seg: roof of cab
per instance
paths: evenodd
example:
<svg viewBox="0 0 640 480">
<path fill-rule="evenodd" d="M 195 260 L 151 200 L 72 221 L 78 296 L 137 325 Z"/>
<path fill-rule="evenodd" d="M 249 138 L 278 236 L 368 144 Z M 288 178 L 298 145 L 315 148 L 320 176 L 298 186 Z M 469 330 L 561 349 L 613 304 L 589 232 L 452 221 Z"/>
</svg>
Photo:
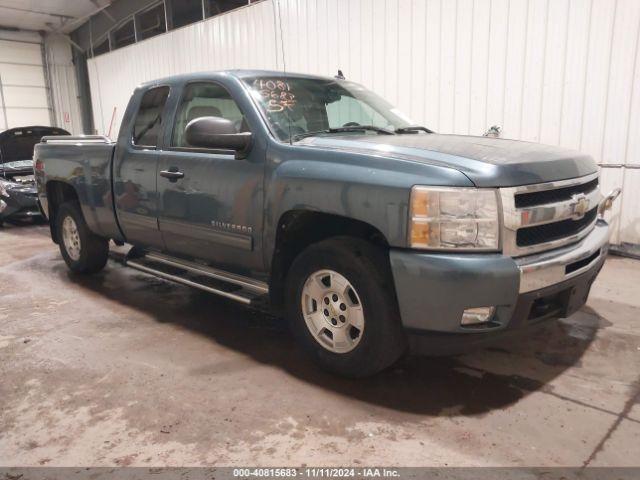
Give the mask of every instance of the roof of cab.
<svg viewBox="0 0 640 480">
<path fill-rule="evenodd" d="M 158 85 L 170 85 L 179 84 L 194 80 L 223 78 L 230 76 L 242 79 L 243 78 L 259 76 L 279 78 L 303 78 L 327 80 L 333 80 L 334 78 L 327 76 L 323 76 L 271 70 L 253 70 L 231 69 L 233 70 L 209 71 L 204 71 L 170 76 L 157 79 L 140 84 L 138 88 L 145 88 Z"/>
</svg>

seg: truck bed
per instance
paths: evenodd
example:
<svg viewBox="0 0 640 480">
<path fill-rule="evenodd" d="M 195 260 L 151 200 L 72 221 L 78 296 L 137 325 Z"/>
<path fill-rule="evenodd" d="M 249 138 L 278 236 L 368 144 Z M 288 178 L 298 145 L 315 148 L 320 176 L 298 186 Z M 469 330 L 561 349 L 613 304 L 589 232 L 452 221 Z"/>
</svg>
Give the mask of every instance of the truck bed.
<svg viewBox="0 0 640 480">
<path fill-rule="evenodd" d="M 60 182 L 72 186 L 77 193 L 84 217 L 89 227 L 94 233 L 109 238 L 122 239 L 114 212 L 112 182 L 112 164 L 116 144 L 106 136 L 87 136 L 43 137 L 41 143 L 37 144 L 34 151 L 34 161 L 37 176 L 45 176 L 38 182 L 38 197 L 46 215 L 49 216 L 46 192 L 42 186 L 51 182 Z"/>
</svg>

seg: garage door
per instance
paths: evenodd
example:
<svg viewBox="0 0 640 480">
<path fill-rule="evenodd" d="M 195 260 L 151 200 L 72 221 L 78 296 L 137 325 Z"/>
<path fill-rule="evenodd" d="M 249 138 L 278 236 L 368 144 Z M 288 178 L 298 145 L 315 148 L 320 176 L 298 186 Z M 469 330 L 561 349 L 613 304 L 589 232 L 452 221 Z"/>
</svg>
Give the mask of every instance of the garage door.
<svg viewBox="0 0 640 480">
<path fill-rule="evenodd" d="M 0 40 L 0 131 L 10 128 L 33 125 L 40 125 L 51 126 L 50 106 L 42 54 L 41 44 L 9 40 Z"/>
</svg>

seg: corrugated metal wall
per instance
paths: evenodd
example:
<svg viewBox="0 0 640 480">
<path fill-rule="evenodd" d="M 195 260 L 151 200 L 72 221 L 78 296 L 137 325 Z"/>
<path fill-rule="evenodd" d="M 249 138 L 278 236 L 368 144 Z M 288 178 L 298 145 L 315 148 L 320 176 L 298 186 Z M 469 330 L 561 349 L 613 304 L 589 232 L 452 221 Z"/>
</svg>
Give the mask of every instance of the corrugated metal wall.
<svg viewBox="0 0 640 480">
<path fill-rule="evenodd" d="M 588 152 L 603 166 L 603 190 L 622 185 L 624 192 L 613 213 L 614 241 L 640 244 L 640 0 L 266 0 L 260 3 L 195 24 L 90 60 L 89 67 L 95 123 L 100 133 L 108 132 L 114 107 L 116 111 L 113 137 L 131 91 L 140 82 L 175 73 L 224 68 L 266 68 L 332 75 L 340 68 L 348 78 L 368 86 L 398 106 L 417 122 L 444 133 L 481 134 L 491 125 L 502 125 L 504 137 L 561 145 Z"/>
<path fill-rule="evenodd" d="M 51 100 L 53 108 L 55 126 L 61 127 L 74 134 L 82 133 L 82 126 L 75 71 L 72 59 L 71 45 L 63 35 L 50 35 L 45 37 L 44 45 L 46 65 L 51 89 Z"/>
</svg>

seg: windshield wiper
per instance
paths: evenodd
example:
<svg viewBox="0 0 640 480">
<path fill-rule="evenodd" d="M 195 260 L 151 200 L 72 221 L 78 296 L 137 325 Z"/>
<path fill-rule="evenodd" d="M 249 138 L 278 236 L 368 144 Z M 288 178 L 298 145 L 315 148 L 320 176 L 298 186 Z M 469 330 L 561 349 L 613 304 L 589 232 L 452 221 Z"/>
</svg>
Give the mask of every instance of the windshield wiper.
<svg viewBox="0 0 640 480">
<path fill-rule="evenodd" d="M 370 125 L 349 125 L 351 126 L 338 127 L 302 133 L 291 136 L 293 140 L 297 140 L 308 137 L 312 136 L 316 136 L 322 134 L 326 134 L 347 132 L 368 131 L 373 131 L 380 134 L 391 135 L 395 132 L 383 128 Z"/>
<path fill-rule="evenodd" d="M 416 133 L 419 131 L 423 131 L 427 133 L 434 133 L 433 131 L 423 126 L 414 125 L 412 126 L 403 127 L 395 129 L 395 133 L 397 134 L 408 133 Z"/>
</svg>

